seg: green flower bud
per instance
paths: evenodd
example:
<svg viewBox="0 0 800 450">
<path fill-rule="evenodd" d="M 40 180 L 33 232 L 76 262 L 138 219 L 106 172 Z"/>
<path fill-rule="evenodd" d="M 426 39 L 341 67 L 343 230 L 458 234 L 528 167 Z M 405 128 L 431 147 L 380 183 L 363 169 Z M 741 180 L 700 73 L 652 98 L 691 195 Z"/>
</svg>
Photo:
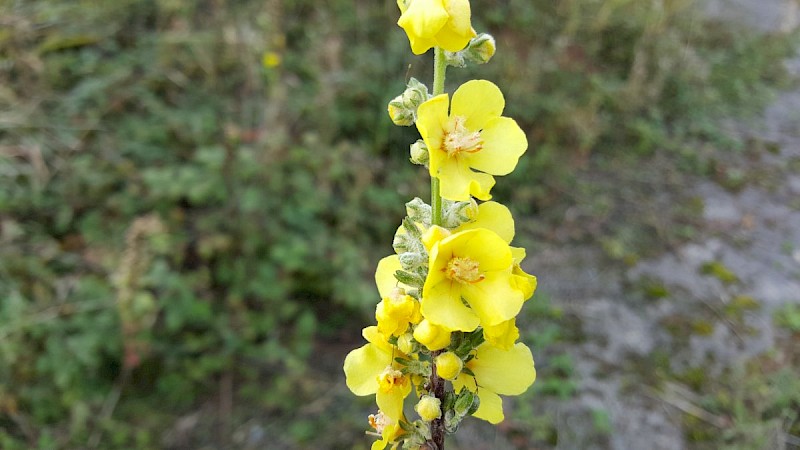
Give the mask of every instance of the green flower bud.
<svg viewBox="0 0 800 450">
<path fill-rule="evenodd" d="M 406 210 L 408 218 L 413 222 L 421 223 L 426 227 L 430 224 L 432 211 L 430 206 L 417 196 L 413 200 L 406 203 Z"/>
<path fill-rule="evenodd" d="M 429 151 L 424 141 L 420 139 L 410 146 L 410 161 L 415 164 L 421 165 L 427 167 L 429 159 Z"/>
<path fill-rule="evenodd" d="M 469 61 L 478 64 L 488 63 L 495 53 L 496 49 L 496 41 L 490 34 L 482 33 L 471 40 L 467 48 L 466 47 L 464 57 Z"/>
<path fill-rule="evenodd" d="M 403 95 L 396 97 L 388 104 L 388 112 L 391 119 L 394 124 L 400 126 L 410 126 L 414 124 L 414 112 L 405 107 L 403 100 Z"/>
<path fill-rule="evenodd" d="M 466 67 L 466 62 L 464 53 L 464 49 L 463 51 L 453 52 L 445 51 L 444 54 L 445 60 L 447 65 L 453 67 L 462 68 Z"/>
<path fill-rule="evenodd" d="M 411 78 L 405 91 L 400 95 L 394 98 L 388 105 L 388 112 L 391 119 L 397 126 L 409 126 L 413 125 L 416 119 L 416 113 L 418 106 L 429 99 L 430 95 L 427 87 L 414 78 Z"/>
<path fill-rule="evenodd" d="M 465 223 L 473 221 L 477 215 L 478 206 L 476 201 L 474 199 L 470 199 L 470 201 L 455 202 L 449 203 L 445 203 L 445 207 L 443 213 L 443 225 L 447 228 L 455 228 Z"/>
<path fill-rule="evenodd" d="M 427 264 L 428 260 L 427 254 L 423 254 L 418 252 L 404 252 L 399 255 L 400 263 L 404 270 L 412 271 L 418 268 Z"/>
</svg>

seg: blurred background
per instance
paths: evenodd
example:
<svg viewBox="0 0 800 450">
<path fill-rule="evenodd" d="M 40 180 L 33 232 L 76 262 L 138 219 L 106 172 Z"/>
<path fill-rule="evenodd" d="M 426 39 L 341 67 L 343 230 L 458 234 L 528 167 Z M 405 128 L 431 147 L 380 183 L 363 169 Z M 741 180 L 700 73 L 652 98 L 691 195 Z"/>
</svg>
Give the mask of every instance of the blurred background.
<svg viewBox="0 0 800 450">
<path fill-rule="evenodd" d="M 373 323 L 377 292 L 371 279 L 378 259 L 392 252 L 391 241 L 409 199 L 430 195 L 426 172 L 408 163 L 408 145 L 418 138 L 415 129 L 393 127 L 384 108 L 412 76 L 430 85 L 431 57 L 411 55 L 394 1 L 348 0 L 0 0 L 0 449 L 367 449 L 372 440 L 364 435 L 374 399 L 354 397 L 345 387 L 341 367 L 345 353 L 361 345 L 360 328 Z M 524 341 L 533 347 L 539 378 L 528 394 L 505 401 L 507 420 L 496 428 L 470 419 L 447 446 L 459 449 L 800 449 L 800 200 L 800 1 L 788 0 L 472 0 L 474 28 L 495 35 L 499 50 L 489 65 L 448 71 L 447 91 L 472 78 L 492 79 L 507 94 L 507 113 L 525 129 L 531 146 L 513 174 L 499 179 L 493 197 L 512 208 L 517 222 L 516 244 L 528 248 L 525 270 L 539 276 L 540 287 L 518 320 Z"/>
</svg>

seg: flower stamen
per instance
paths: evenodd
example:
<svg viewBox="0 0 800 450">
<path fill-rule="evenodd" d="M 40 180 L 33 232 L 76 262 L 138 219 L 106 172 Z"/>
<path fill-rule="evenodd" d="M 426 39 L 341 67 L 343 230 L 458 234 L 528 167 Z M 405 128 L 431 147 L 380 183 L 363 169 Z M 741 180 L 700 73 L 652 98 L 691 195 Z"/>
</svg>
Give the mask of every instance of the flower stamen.
<svg viewBox="0 0 800 450">
<path fill-rule="evenodd" d="M 450 279 L 463 284 L 470 284 L 482 281 L 486 276 L 480 272 L 480 266 L 479 262 L 467 257 L 453 257 L 448 262 L 445 269 L 445 275 Z"/>
<path fill-rule="evenodd" d="M 449 130 L 444 132 L 441 148 L 450 156 L 456 156 L 461 153 L 476 153 L 483 148 L 483 142 L 480 131 L 471 131 L 465 127 L 465 118 L 462 116 L 455 116 L 451 118 Z"/>
<path fill-rule="evenodd" d="M 400 371 L 389 366 L 377 377 L 380 391 L 388 393 L 397 387 L 404 387 L 408 382 L 408 378 Z"/>
</svg>

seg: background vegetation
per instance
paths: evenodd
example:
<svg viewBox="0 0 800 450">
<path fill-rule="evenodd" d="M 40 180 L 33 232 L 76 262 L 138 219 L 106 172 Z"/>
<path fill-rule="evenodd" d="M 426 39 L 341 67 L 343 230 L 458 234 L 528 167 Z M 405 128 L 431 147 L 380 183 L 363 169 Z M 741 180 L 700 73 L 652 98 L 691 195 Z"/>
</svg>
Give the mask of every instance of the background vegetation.
<svg viewBox="0 0 800 450">
<path fill-rule="evenodd" d="M 371 279 L 376 260 L 391 251 L 390 240 L 409 198 L 426 195 L 427 177 L 407 163 L 407 147 L 415 131 L 391 126 L 384 104 L 403 89 L 406 78 L 429 79 L 429 59 L 410 56 L 393 1 L 229 0 L 1 1 L 0 6 L 0 448 L 249 448 L 266 435 L 274 447 L 363 448 L 361 414 L 330 414 L 362 407 L 337 387 L 342 356 L 355 345 L 377 299 Z M 536 241 L 602 240 L 615 258 L 659 249 L 646 238 L 654 228 L 665 243 L 692 237 L 692 205 L 668 211 L 669 220 L 641 205 L 642 191 L 619 183 L 669 173 L 647 189 L 670 189 L 686 174 L 716 174 L 715 151 L 743 149 L 721 131 L 718 118 L 757 111 L 773 89 L 786 83 L 779 61 L 792 50 L 788 36 L 755 36 L 702 18 L 691 0 L 499 0 L 474 2 L 475 27 L 497 36 L 499 53 L 491 65 L 449 73 L 449 88 L 468 78 L 483 77 L 497 81 L 510 100 L 507 111 L 528 133 L 532 148 L 512 177 L 499 185 L 495 196 L 516 210 L 523 244 L 535 251 Z M 571 336 L 561 316 L 543 300 L 529 319 L 539 332 L 529 334 L 541 351 Z M 569 396 L 569 360 L 551 360 L 535 396 Z M 548 425 L 534 422 L 525 431 L 548 443 Z M 250 426 L 253 417 L 268 417 L 266 425 Z"/>
</svg>

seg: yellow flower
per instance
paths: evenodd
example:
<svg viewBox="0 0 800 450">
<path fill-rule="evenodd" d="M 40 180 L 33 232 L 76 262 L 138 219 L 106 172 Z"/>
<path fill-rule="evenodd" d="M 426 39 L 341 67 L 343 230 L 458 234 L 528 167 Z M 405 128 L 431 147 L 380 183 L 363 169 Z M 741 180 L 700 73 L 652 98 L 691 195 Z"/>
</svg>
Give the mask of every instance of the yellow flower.
<svg viewBox="0 0 800 450">
<path fill-rule="evenodd" d="M 419 323 L 422 319 L 420 312 L 419 303 L 416 299 L 406 294 L 402 288 L 394 288 L 390 294 L 382 299 L 382 301 L 377 305 L 375 315 L 377 322 L 378 330 L 385 335 L 390 336 L 390 335 L 399 336 L 406 332 L 411 324 Z"/>
<path fill-rule="evenodd" d="M 508 208 L 501 204 L 493 201 L 488 201 L 479 205 L 477 213 L 473 221 L 464 223 L 453 231 L 457 232 L 471 229 L 484 228 L 488 229 L 496 233 L 503 239 L 510 244 L 514 237 L 515 233 L 515 227 L 512 215 Z M 520 265 L 526 254 L 525 248 L 510 247 L 514 261 L 514 267 L 512 271 L 517 288 L 523 291 L 526 300 L 532 296 L 537 286 L 537 278 L 523 271 Z"/>
<path fill-rule="evenodd" d="M 527 148 L 527 139 L 524 133 L 513 119 L 501 116 L 505 103 L 502 93 L 497 86 L 487 80 L 471 80 L 457 89 L 450 103 L 447 93 L 437 96 L 420 105 L 417 112 L 417 127 L 429 150 L 429 174 L 440 179 L 441 196 L 452 201 L 468 201 L 471 195 L 483 201 L 491 198 L 490 191 L 495 182 L 493 175 L 505 175 L 513 171 L 519 158 Z"/>
<path fill-rule="evenodd" d="M 387 417 L 394 421 L 398 421 L 402 417 L 403 401 L 410 392 L 411 384 L 409 377 L 401 373 L 395 366 L 394 357 L 406 357 L 397 349 L 387 342 L 386 338 L 374 325 L 364 329 L 362 334 L 369 343 L 350 352 L 346 357 L 344 363 L 344 370 L 346 377 L 346 384 L 355 395 L 362 396 L 375 394 L 378 407 Z"/>
<path fill-rule="evenodd" d="M 478 347 L 474 358 L 464 365 L 473 373 L 474 377 L 463 372 L 453 383 L 456 393 L 464 386 L 477 394 L 480 400 L 480 405 L 474 416 L 494 424 L 501 422 L 504 418 L 501 395 L 520 395 L 535 381 L 536 375 L 533 358 L 529 348 L 522 343 L 518 343 L 508 350 L 503 350 L 485 343 Z"/>
<path fill-rule="evenodd" d="M 518 288 L 512 270 L 514 261 L 508 244 L 494 232 L 482 228 L 455 233 L 433 244 L 429 257 L 429 272 L 424 285 L 421 306 L 422 315 L 432 323 L 451 330 L 472 331 L 480 324 L 484 326 L 495 326 L 516 316 L 524 301 L 524 292 Z M 463 304 L 462 298 L 468 305 Z"/>
<path fill-rule="evenodd" d="M 393 450 L 397 448 L 399 444 L 396 440 L 405 433 L 398 421 L 393 420 L 387 417 L 380 409 L 377 414 L 368 416 L 370 426 L 376 431 L 368 434 L 376 434 L 381 436 L 381 439 L 373 443 L 370 450 L 384 450 L 388 444 L 394 444 L 390 448 Z"/>
<path fill-rule="evenodd" d="M 262 60 L 262 64 L 265 68 L 270 69 L 274 68 L 280 65 L 282 61 L 282 56 L 278 53 L 273 51 L 269 51 L 264 53 Z"/>
<path fill-rule="evenodd" d="M 421 54 L 433 47 L 440 47 L 448 51 L 454 52 L 462 50 L 476 34 L 471 25 L 470 18 L 470 5 L 468 0 L 396 0 L 402 14 L 397 23 L 400 27 L 404 29 L 410 41 L 412 52 L 416 54 Z"/>
</svg>

